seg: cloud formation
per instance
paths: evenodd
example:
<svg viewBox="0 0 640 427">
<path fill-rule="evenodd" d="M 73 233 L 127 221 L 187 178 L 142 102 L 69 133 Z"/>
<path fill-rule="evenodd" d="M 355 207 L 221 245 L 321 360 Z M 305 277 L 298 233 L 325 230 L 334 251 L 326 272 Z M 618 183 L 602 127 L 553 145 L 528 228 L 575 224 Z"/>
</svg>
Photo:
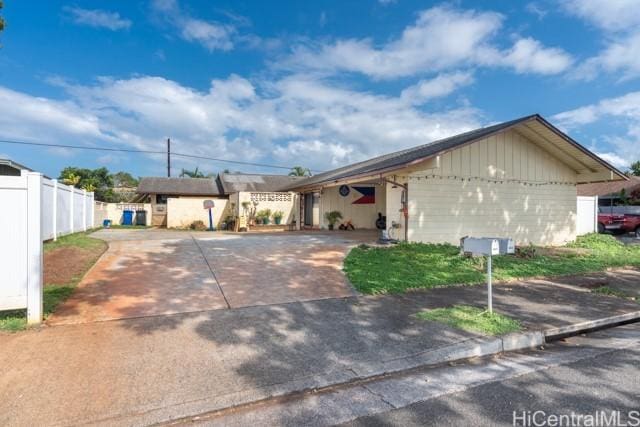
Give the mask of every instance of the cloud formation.
<svg viewBox="0 0 640 427">
<path fill-rule="evenodd" d="M 574 77 L 585 80 L 594 80 L 601 71 L 620 74 L 622 79 L 628 79 L 637 78 L 640 72 L 640 8 L 636 0 L 571 0 L 563 3 L 564 8 L 568 13 L 583 19 L 603 32 L 605 36 L 605 47 L 596 55 L 584 61 L 574 73 Z"/>
<path fill-rule="evenodd" d="M 94 9 L 86 9 L 75 7 L 66 6 L 63 9 L 69 19 L 70 18 L 75 24 L 88 26 L 96 28 L 105 28 L 114 31 L 130 29 L 132 23 L 130 20 L 123 18 L 116 12 L 112 12 Z"/>
<path fill-rule="evenodd" d="M 278 80 L 253 82 L 233 74 L 229 78 L 213 80 L 208 91 L 202 92 L 161 77 L 144 76 L 127 79 L 101 79 L 91 85 L 75 85 L 58 82 L 67 94 L 66 100 L 58 101 L 35 97 L 0 87 L 0 126 L 4 137 L 44 141 L 74 139 L 90 144 L 104 143 L 140 149 L 159 149 L 167 136 L 175 142 L 175 150 L 201 155 L 241 160 L 256 160 L 288 164 L 302 164 L 313 169 L 322 170 L 420 144 L 480 126 L 480 112 L 470 107 L 453 108 L 439 113 L 427 113 L 414 107 L 401 98 L 351 90 L 329 82 L 300 75 L 290 75 Z"/>
<path fill-rule="evenodd" d="M 174 27 L 178 32 L 181 38 L 187 41 L 198 43 L 208 50 L 213 51 L 217 50 L 228 51 L 234 48 L 234 44 L 232 38 L 236 32 L 235 26 L 212 21 L 203 20 L 190 15 L 182 9 L 176 0 L 154 0 L 152 3 L 152 9 L 161 17 L 163 21 Z"/>
<path fill-rule="evenodd" d="M 510 67 L 521 73 L 557 74 L 567 69 L 572 61 L 571 56 L 559 48 L 548 48 L 532 38 L 518 38 L 512 48 L 505 50 L 499 48 L 493 40 L 503 26 L 504 16 L 495 12 L 457 9 L 449 6 L 438 6 L 420 12 L 415 23 L 406 27 L 399 38 L 378 46 L 370 39 L 343 39 L 330 43 L 295 46 L 292 56 L 284 62 L 290 67 L 330 72 L 352 72 L 364 74 L 375 79 L 389 79 L 441 71 L 460 66 Z"/>
<path fill-rule="evenodd" d="M 602 140 L 610 145 L 611 151 L 601 150 L 600 154 L 615 165 L 621 167 L 628 167 L 630 163 L 640 158 L 640 91 L 628 93 L 622 96 L 604 99 L 599 102 L 557 114 L 553 118 L 563 129 L 572 130 L 579 129 L 586 126 L 606 121 L 615 128 L 607 135 Z"/>
</svg>

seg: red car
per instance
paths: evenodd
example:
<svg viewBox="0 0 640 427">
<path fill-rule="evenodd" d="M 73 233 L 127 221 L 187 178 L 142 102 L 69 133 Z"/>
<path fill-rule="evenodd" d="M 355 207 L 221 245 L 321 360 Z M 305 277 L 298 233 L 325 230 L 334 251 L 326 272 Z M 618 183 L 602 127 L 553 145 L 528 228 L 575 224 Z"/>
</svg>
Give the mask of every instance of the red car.
<svg viewBox="0 0 640 427">
<path fill-rule="evenodd" d="M 633 214 L 611 213 L 607 213 L 606 209 L 598 214 L 598 232 L 603 233 L 609 231 L 615 234 L 621 234 L 633 232 L 637 238 L 640 238 L 640 215 Z"/>
</svg>

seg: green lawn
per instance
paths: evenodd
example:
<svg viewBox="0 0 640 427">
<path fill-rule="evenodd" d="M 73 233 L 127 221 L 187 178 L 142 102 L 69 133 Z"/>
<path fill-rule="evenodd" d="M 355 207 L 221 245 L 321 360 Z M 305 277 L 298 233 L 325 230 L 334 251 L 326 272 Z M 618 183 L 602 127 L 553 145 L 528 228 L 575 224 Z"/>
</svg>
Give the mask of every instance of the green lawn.
<svg viewBox="0 0 640 427">
<path fill-rule="evenodd" d="M 410 289 L 431 288 L 444 286 L 477 284 L 486 282 L 484 259 L 460 256 L 458 247 L 446 244 L 400 244 L 395 246 L 379 248 L 360 246 L 352 250 L 345 259 L 344 270 L 351 283 L 361 292 L 367 294 L 392 293 L 403 292 Z M 493 269 L 494 281 L 565 275 L 601 271 L 611 267 L 640 266 L 640 245 L 625 245 L 609 235 L 593 234 L 579 237 L 576 242 L 561 248 L 525 248 L 525 255 L 494 256 Z"/>
<path fill-rule="evenodd" d="M 449 308 L 439 308 L 421 312 L 415 315 L 420 319 L 442 323 L 457 328 L 472 332 L 481 333 L 487 335 L 502 335 L 520 330 L 521 326 L 518 321 L 497 313 L 496 312 L 490 313 L 479 308 L 461 305 L 457 305 Z"/>
<path fill-rule="evenodd" d="M 104 241 L 89 237 L 89 232 L 82 232 L 61 237 L 56 241 L 44 242 L 45 269 L 49 265 L 53 268 L 66 268 L 77 270 L 77 274 L 72 275 L 62 283 L 45 283 L 43 294 L 43 308 L 45 318 L 52 313 L 59 304 L 70 296 L 76 286 L 84 275 L 106 249 L 107 245 Z M 12 310 L 0 312 L 0 330 L 11 331 L 18 331 L 26 328 L 26 310 Z M 47 257 L 53 255 L 56 249 L 74 247 L 79 250 L 78 255 L 82 255 L 82 258 L 55 260 L 51 263 L 47 262 Z"/>
</svg>

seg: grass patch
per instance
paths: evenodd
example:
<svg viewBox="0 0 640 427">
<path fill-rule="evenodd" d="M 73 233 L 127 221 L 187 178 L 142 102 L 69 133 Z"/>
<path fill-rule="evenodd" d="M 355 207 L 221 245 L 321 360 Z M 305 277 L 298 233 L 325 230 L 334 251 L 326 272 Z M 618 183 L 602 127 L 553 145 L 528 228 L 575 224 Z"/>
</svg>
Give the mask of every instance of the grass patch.
<svg viewBox="0 0 640 427">
<path fill-rule="evenodd" d="M 351 250 L 344 262 L 344 270 L 351 283 L 362 293 L 370 294 L 403 292 L 409 289 L 426 289 L 443 286 L 462 285 L 470 285 L 486 282 L 484 258 L 469 258 L 459 255 L 458 247 L 447 244 L 430 244 L 404 243 L 390 247 L 357 247 Z M 579 237 L 576 242 L 561 248 L 536 247 L 527 251 L 527 257 L 512 255 L 494 257 L 493 264 L 494 279 L 503 281 L 536 277 L 548 277 L 601 271 L 613 267 L 640 267 L 640 245 L 625 245 L 609 235 L 592 234 Z"/>
<path fill-rule="evenodd" d="M 516 320 L 497 313 L 490 313 L 481 309 L 471 306 L 457 305 L 449 308 L 439 308 L 421 312 L 415 315 L 420 319 L 442 323 L 446 325 L 471 332 L 475 332 L 493 336 L 506 334 L 519 331 L 521 327 L 520 323 Z"/>
<path fill-rule="evenodd" d="M 76 286 L 85 274 L 94 264 L 107 247 L 106 242 L 88 236 L 89 232 L 82 232 L 61 237 L 57 240 L 44 243 L 45 268 L 60 269 L 68 269 L 75 272 L 62 283 L 57 283 L 51 280 L 46 280 L 44 284 L 43 297 L 43 309 L 45 318 L 55 311 L 56 307 L 70 296 Z M 15 332 L 27 328 L 26 315 L 26 310 L 13 310 L 0 312 L 0 330 Z M 63 257 L 56 257 L 56 252 L 60 255 L 60 251 L 66 248 L 73 248 L 77 256 L 68 260 Z M 49 256 L 52 262 L 48 262 L 47 257 Z M 53 277 L 60 277 L 59 273 Z M 48 273 L 45 269 L 45 278 Z"/>
<path fill-rule="evenodd" d="M 58 248 L 67 247 L 75 247 L 85 249 L 93 249 L 100 248 L 104 250 L 106 247 L 106 243 L 102 240 L 90 237 L 88 235 L 97 230 L 89 230 L 85 232 L 79 232 L 59 237 L 56 241 L 51 240 L 44 243 L 43 248 L 45 253 Z"/>
<path fill-rule="evenodd" d="M 595 293 L 603 295 L 616 297 L 620 298 L 631 299 L 632 297 L 626 293 L 622 291 L 612 288 L 608 286 L 601 286 L 599 287 L 591 290 L 592 293 Z"/>
</svg>

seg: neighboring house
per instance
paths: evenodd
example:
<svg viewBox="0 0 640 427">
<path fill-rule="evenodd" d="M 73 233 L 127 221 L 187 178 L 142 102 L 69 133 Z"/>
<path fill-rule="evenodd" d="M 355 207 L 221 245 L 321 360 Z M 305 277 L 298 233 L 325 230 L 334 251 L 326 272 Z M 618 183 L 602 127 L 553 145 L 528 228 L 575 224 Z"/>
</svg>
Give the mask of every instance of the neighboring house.
<svg viewBox="0 0 640 427">
<path fill-rule="evenodd" d="M 140 196 L 135 200 L 149 202 L 152 208 L 152 225 L 157 226 L 168 226 L 168 203 L 169 199 L 173 199 L 184 198 L 189 199 L 193 204 L 194 199 L 200 200 L 211 199 L 228 199 L 225 195 L 217 179 L 209 178 L 174 178 L 152 177 L 145 177 L 140 180 L 137 191 Z"/>
<path fill-rule="evenodd" d="M 622 181 L 591 183 L 578 185 L 578 196 L 598 196 L 598 202 L 600 206 L 610 206 L 620 204 L 622 192 L 624 190 L 625 197 L 629 197 L 640 192 L 640 177 L 634 176 L 629 176 L 628 180 Z"/>
<path fill-rule="evenodd" d="M 305 227 L 326 228 L 325 213 L 336 209 L 342 213 L 344 220 L 351 220 L 356 228 L 374 228 L 379 212 L 386 217 L 387 228 L 394 226 L 395 235 L 410 241 L 458 244 L 460 238 L 469 235 L 481 237 L 513 237 L 518 244 L 560 245 L 576 238 L 576 200 L 578 184 L 628 179 L 623 173 L 579 144 L 538 115 L 532 115 L 353 164 L 298 181 L 286 189 L 303 194 L 299 213 Z"/>
<path fill-rule="evenodd" d="M 283 224 L 297 223 L 295 216 L 298 209 L 298 199 L 296 193 L 281 191 L 300 178 L 278 175 L 223 173 L 214 178 L 169 178 L 149 177 L 141 179 L 137 191 L 139 201 L 148 201 L 152 206 L 152 225 L 174 228 L 185 228 L 198 219 L 208 224 L 208 212 L 203 209 L 203 201 L 212 199 L 215 204 L 213 211 L 215 226 L 219 227 L 226 217 L 230 216 L 234 217 L 242 215 L 249 216 L 262 209 L 269 209 L 273 212 L 282 211 L 284 215 Z"/>
<path fill-rule="evenodd" d="M 24 170 L 30 172 L 34 171 L 33 170 L 20 164 L 9 159 L 0 159 L 0 176 L 21 176 L 21 171 Z"/>
</svg>

